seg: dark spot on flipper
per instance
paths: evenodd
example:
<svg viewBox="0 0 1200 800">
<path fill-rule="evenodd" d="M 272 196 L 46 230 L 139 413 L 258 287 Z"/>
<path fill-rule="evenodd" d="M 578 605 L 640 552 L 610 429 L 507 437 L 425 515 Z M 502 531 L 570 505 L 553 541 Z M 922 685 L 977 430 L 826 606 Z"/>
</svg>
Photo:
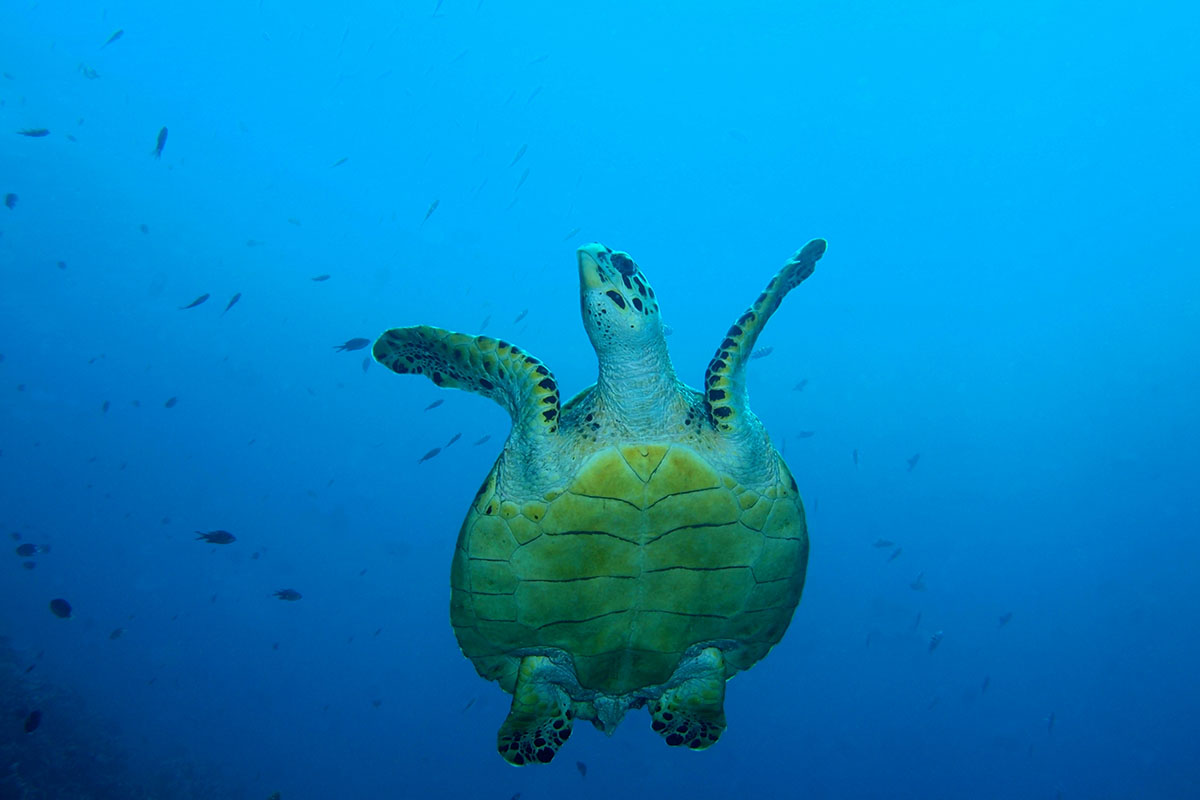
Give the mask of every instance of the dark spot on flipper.
<svg viewBox="0 0 1200 800">
<path fill-rule="evenodd" d="M 549 370 L 543 365 L 539 365 L 535 370 L 538 374 L 544 376 L 549 375 Z"/>
<path fill-rule="evenodd" d="M 639 312 L 643 311 L 643 304 L 640 298 L 635 297 L 631 300 L 633 305 Z"/>
<path fill-rule="evenodd" d="M 712 412 L 714 416 L 724 419 L 732 415 L 733 411 L 731 407 L 725 406 L 714 408 Z"/>
<path fill-rule="evenodd" d="M 620 293 L 614 290 L 609 290 L 606 294 L 613 303 L 623 310 L 627 307 L 624 299 Z"/>
<path fill-rule="evenodd" d="M 549 422 L 554 419 L 557 415 L 557 409 L 552 408 L 546 410 L 541 413 L 545 421 Z"/>
<path fill-rule="evenodd" d="M 725 399 L 727 393 L 722 389 L 710 389 L 708 393 L 708 399 L 711 401 L 715 401 Z"/>
<path fill-rule="evenodd" d="M 480 379 L 479 383 L 482 388 L 489 391 L 494 389 L 495 385 L 490 381 L 486 379 Z"/>
<path fill-rule="evenodd" d="M 548 390 L 552 391 L 556 389 L 556 385 L 555 381 L 551 378 L 547 377 L 540 381 L 538 385 L 542 388 Z"/>
<path fill-rule="evenodd" d="M 633 290 L 632 284 L 628 277 L 629 276 L 622 275 L 622 279 L 627 289 Z"/>
<path fill-rule="evenodd" d="M 666 742 L 669 746 L 678 746 L 683 743 L 683 738 L 677 733 L 673 733 L 664 738 Z"/>
</svg>

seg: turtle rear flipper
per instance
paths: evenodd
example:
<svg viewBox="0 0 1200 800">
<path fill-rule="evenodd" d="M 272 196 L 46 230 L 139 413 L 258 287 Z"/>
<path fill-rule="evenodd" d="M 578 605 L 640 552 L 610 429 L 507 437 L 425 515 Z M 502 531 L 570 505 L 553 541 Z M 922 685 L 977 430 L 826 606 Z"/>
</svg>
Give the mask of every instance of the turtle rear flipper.
<svg viewBox="0 0 1200 800">
<path fill-rule="evenodd" d="M 519 668 L 510 712 L 498 732 L 497 745 L 500 754 L 512 764 L 518 766 L 535 763 L 549 763 L 571 734 L 573 718 L 570 697 L 564 689 L 547 679 L 546 674 L 554 668 L 552 662 L 544 656 L 526 656 L 522 660 Z"/>
<path fill-rule="evenodd" d="M 398 374 L 423 374 L 439 386 L 467 390 L 486 396 L 505 408 L 513 420 L 514 430 L 525 436 L 554 433 L 558 430 L 559 397 L 557 384 L 550 370 L 538 359 L 507 342 L 483 336 L 473 336 L 428 326 L 389 329 L 377 339 L 373 347 L 373 355 L 377 361 Z"/>
<path fill-rule="evenodd" d="M 695 750 L 705 749 L 715 743 L 726 728 L 726 720 L 723 708 L 726 679 L 724 658 L 717 647 L 708 647 L 695 658 L 679 667 L 688 674 L 680 683 L 664 692 L 649 708 L 653 720 L 652 727 L 671 746 L 686 746 Z"/>
<path fill-rule="evenodd" d="M 816 263 L 826 251 L 826 241 L 815 238 L 794 254 L 781 271 L 774 276 L 764 291 L 728 331 L 707 369 L 703 388 L 710 418 L 716 429 L 724 434 L 738 430 L 738 418 L 748 413 L 748 398 L 745 381 L 745 368 L 758 337 L 766 323 L 788 293 L 813 273 Z"/>
</svg>

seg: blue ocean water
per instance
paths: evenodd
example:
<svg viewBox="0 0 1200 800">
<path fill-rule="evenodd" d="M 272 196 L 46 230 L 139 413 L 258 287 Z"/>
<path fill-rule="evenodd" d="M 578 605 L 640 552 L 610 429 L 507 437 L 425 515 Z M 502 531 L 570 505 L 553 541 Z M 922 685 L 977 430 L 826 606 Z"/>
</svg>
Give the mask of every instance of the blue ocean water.
<svg viewBox="0 0 1200 800">
<path fill-rule="evenodd" d="M 213 798 L 523 797 L 1176 798 L 1199 796 L 1197 665 L 1200 397 L 1198 13 L 1187 3 L 508 3 L 473 0 L 328 4 L 254 0 L 183 3 L 14 1 L 0 13 L 0 197 L 0 457 L 0 797 Z M 580 322 L 574 248 L 594 240 L 631 253 L 656 286 L 679 376 L 695 387 L 724 332 L 795 249 L 815 236 L 830 242 L 815 275 L 789 296 L 758 342 L 774 350 L 749 368 L 753 407 L 790 463 L 807 505 L 812 551 L 804 597 L 780 646 L 727 686 L 728 731 L 702 754 L 667 748 L 637 711 L 610 738 L 582 724 L 552 765 L 512 769 L 494 750 L 509 698 L 461 656 L 448 622 L 448 572 L 458 524 L 508 434 L 508 415 L 485 399 L 394 374 L 340 343 L 419 323 L 508 338 L 546 361 L 568 396 L 595 380 L 596 360 Z M 230 530 L 234 544 L 197 542 L 196 531 Z M 69 619 L 50 613 L 53 598 L 71 603 Z"/>
</svg>

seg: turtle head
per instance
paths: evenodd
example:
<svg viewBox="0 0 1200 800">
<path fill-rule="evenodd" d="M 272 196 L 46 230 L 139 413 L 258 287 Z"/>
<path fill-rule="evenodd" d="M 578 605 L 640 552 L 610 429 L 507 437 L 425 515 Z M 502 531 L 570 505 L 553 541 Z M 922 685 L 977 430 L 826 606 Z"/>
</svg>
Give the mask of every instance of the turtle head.
<svg viewBox="0 0 1200 800">
<path fill-rule="evenodd" d="M 603 361 L 606 352 L 628 348 L 665 347 L 663 326 L 654 291 L 636 263 L 627 253 L 612 250 L 596 242 L 577 249 L 583 321 L 591 342 Z"/>
</svg>

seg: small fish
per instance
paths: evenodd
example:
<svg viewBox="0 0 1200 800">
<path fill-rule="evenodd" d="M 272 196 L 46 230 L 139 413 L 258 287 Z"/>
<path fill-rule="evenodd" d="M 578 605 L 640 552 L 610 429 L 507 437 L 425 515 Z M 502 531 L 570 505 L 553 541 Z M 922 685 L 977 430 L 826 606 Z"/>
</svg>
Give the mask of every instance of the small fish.
<svg viewBox="0 0 1200 800">
<path fill-rule="evenodd" d="M 67 600 L 60 598 L 55 598 L 50 601 L 49 606 L 50 610 L 56 617 L 65 619 L 72 617 L 72 609 L 70 604 Z"/>
<path fill-rule="evenodd" d="M 101 409 L 102 413 L 107 413 L 110 407 L 110 401 L 106 400 L 101 404 Z"/>
<path fill-rule="evenodd" d="M 771 355 L 774 350 L 774 346 L 765 346 L 753 350 L 749 356 L 750 360 L 757 360 Z"/>
<path fill-rule="evenodd" d="M 89 67 L 82 63 L 78 64 L 78 70 L 83 74 L 86 79 L 93 80 L 97 79 L 100 77 L 98 73 L 95 69 Z"/>
<path fill-rule="evenodd" d="M 160 158 L 168 136 L 168 128 L 163 125 L 157 135 L 156 144 L 152 152 L 152 154 L 156 160 Z"/>
<path fill-rule="evenodd" d="M 18 556 L 23 557 L 30 557 L 35 555 L 49 552 L 51 548 L 47 545 L 39 545 L 31 543 L 23 543 L 17 547 L 15 551 Z"/>
<path fill-rule="evenodd" d="M 490 434 L 486 434 L 473 443 L 473 446 L 477 446 L 482 444 L 490 440 Z"/>
<path fill-rule="evenodd" d="M 442 449 L 441 447 L 435 447 L 429 451 L 425 454 L 419 459 L 418 464 L 423 463 L 428 460 L 432 459 L 440 453 Z"/>
<path fill-rule="evenodd" d="M 913 471 L 919 460 L 921 455 L 922 454 L 918 453 L 913 456 L 907 460 L 908 468 L 909 472 Z"/>
<path fill-rule="evenodd" d="M 177 403 L 177 397 L 174 396 L 167 399 L 164 404 L 164 408 L 173 408 Z"/>
<path fill-rule="evenodd" d="M 581 761 L 577 761 L 576 765 L 577 769 L 582 777 L 586 777 L 587 771 L 587 765 Z"/>
<path fill-rule="evenodd" d="M 440 202 L 440 199 L 434 199 L 426 211 L 422 223 L 427 220 L 434 212 L 437 208 Z"/>
<path fill-rule="evenodd" d="M 461 433 L 455 433 L 450 439 L 443 447 L 443 449 L 447 448 L 456 442 L 461 438 Z"/>
<path fill-rule="evenodd" d="M 887 560 L 888 563 L 892 562 L 901 555 L 902 551 L 902 547 L 897 547 L 890 555 Z"/>
<path fill-rule="evenodd" d="M 209 532 L 195 531 L 198 535 L 196 540 L 203 540 L 209 543 L 218 544 L 229 544 L 236 541 L 236 537 L 230 532 L 223 530 L 217 530 Z"/>
<path fill-rule="evenodd" d="M 523 171 L 516 184 L 514 191 L 520 189 L 523 184 L 525 183 L 528 178 L 531 170 L 527 167 Z"/>
<path fill-rule="evenodd" d="M 909 585 L 914 591 L 925 591 L 926 587 L 923 579 L 924 573 L 922 570 L 918 575 Z"/>
<path fill-rule="evenodd" d="M 365 374 L 367 372 L 370 366 L 371 360 L 372 360 L 370 355 L 363 358 L 362 365 L 362 370 Z"/>
<path fill-rule="evenodd" d="M 282 600 L 293 602 L 302 599 L 302 595 L 298 591 L 288 588 L 290 589 L 284 589 L 274 592 L 274 596 Z"/>
<path fill-rule="evenodd" d="M 793 386 L 793 391 L 803 391 L 808 383 L 808 378 L 803 378 Z"/>
<path fill-rule="evenodd" d="M 1003 627 L 1009 623 L 1013 615 L 1013 612 L 1007 612 L 998 617 L 998 627 Z"/>
<path fill-rule="evenodd" d="M 123 29 L 117 29 L 105 42 L 100 49 L 102 49 L 110 44 L 114 43 L 122 37 L 124 33 Z"/>
<path fill-rule="evenodd" d="M 348 157 L 342 157 L 332 164 L 329 168 L 335 168 L 340 166 L 344 164 L 348 161 Z"/>
<path fill-rule="evenodd" d="M 797 433 L 797 438 L 804 439 L 810 438 L 815 435 L 815 431 L 802 430 Z"/>
<path fill-rule="evenodd" d="M 360 350 L 371 344 L 371 340 L 360 337 L 356 337 L 348 340 L 343 344 L 334 346 L 334 349 L 339 352 Z"/>
<path fill-rule="evenodd" d="M 108 638 L 111 640 L 115 640 L 122 637 L 126 630 L 125 628 L 119 627 L 111 631 Z"/>
<path fill-rule="evenodd" d="M 144 224 L 139 224 L 139 231 L 144 234 L 149 234 L 150 231 L 149 226 L 143 223 Z"/>
<path fill-rule="evenodd" d="M 1047 733 L 1052 734 L 1055 725 L 1056 719 L 1056 714 L 1052 710 L 1046 718 L 1047 728 Z"/>
<path fill-rule="evenodd" d="M 227 312 L 239 301 L 242 296 L 240 292 L 232 296 L 222 313 L 223 316 Z"/>
<path fill-rule="evenodd" d="M 48 136 L 50 132 L 49 129 L 43 128 L 33 128 L 31 129 L 23 129 L 16 132 L 19 134 L 27 137 L 36 138 L 40 138 Z"/>
<path fill-rule="evenodd" d="M 527 144 L 522 144 L 518 150 L 510 163 L 509 167 L 511 168 L 513 166 L 524 156 L 527 151 Z"/>
<path fill-rule="evenodd" d="M 918 611 L 913 621 L 910 625 L 910 632 L 915 632 L 919 626 L 922 618 L 922 612 Z"/>
<path fill-rule="evenodd" d="M 895 543 L 891 540 L 883 538 L 877 538 L 873 544 L 874 547 L 879 548 L 883 548 L 892 547 Z"/>
<path fill-rule="evenodd" d="M 4 198 L 4 206 L 10 210 L 15 209 L 19 199 L 18 195 L 14 193 L 7 193 Z"/>
<path fill-rule="evenodd" d="M 473 706 L 477 699 L 477 697 L 472 697 L 464 706 L 460 711 L 460 713 L 463 713 L 470 709 Z"/>
<path fill-rule="evenodd" d="M 209 299 L 210 295 L 206 293 L 198 297 L 189 304 L 180 308 L 180 310 L 185 310 L 197 307 L 205 302 Z"/>
<path fill-rule="evenodd" d="M 427 411 L 431 410 L 440 406 L 445 402 L 444 399 L 438 399 L 429 404 L 424 410 Z"/>
<path fill-rule="evenodd" d="M 931 653 L 935 651 L 942 641 L 944 637 L 944 632 L 940 630 L 933 633 L 930 638 L 928 648 L 928 652 Z"/>
<path fill-rule="evenodd" d="M 328 274 L 321 274 L 310 279 L 315 282 L 323 282 L 329 280 L 331 276 Z"/>
<path fill-rule="evenodd" d="M 482 322 L 479 327 L 479 331 L 482 332 L 487 328 L 490 323 L 491 317 L 489 314 Z"/>
<path fill-rule="evenodd" d="M 581 227 L 575 227 L 568 232 L 563 238 L 564 242 L 569 240 L 573 238 L 578 235 L 581 231 Z"/>
<path fill-rule="evenodd" d="M 56 262 L 56 266 L 61 270 L 66 269 L 67 265 L 65 261 L 60 260 Z"/>
<path fill-rule="evenodd" d="M 42 712 L 39 710 L 34 710 L 28 714 L 24 722 L 24 731 L 27 733 L 31 733 L 39 727 L 42 717 Z"/>
<path fill-rule="evenodd" d="M 981 693 L 986 693 L 990 685 L 990 676 L 985 676 L 981 685 Z"/>
<path fill-rule="evenodd" d="M 528 309 L 526 308 L 521 311 L 516 317 L 513 322 L 513 324 L 519 323 L 521 321 L 526 317 L 528 313 Z"/>
</svg>

